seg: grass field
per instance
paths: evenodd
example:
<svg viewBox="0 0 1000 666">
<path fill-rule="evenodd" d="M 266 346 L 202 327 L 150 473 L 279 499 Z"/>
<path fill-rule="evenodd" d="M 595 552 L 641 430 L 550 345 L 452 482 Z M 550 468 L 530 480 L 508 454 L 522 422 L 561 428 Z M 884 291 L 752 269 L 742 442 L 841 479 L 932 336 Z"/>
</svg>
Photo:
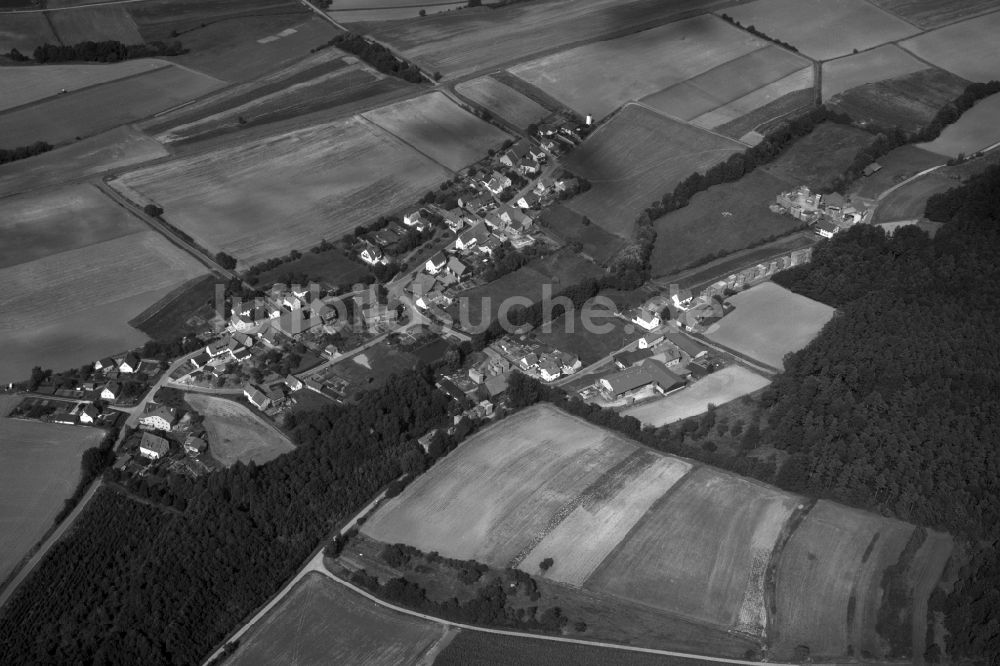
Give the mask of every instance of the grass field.
<svg viewBox="0 0 1000 666">
<path fill-rule="evenodd" d="M 762 168 L 766 171 L 791 183 L 807 185 L 815 190 L 827 186 L 850 166 L 860 149 L 870 144 L 874 139 L 874 135 L 850 126 L 826 122 L 819 125 L 809 134 L 797 140 L 776 159 Z"/>
<path fill-rule="evenodd" d="M 193 155 L 126 174 L 121 180 L 140 199 L 154 200 L 165 209 L 165 218 L 214 252 L 224 250 L 247 266 L 263 259 L 312 246 L 322 239 L 334 240 L 358 225 L 413 202 L 423 192 L 447 178 L 448 172 L 389 134 L 360 119 L 352 118 L 270 136 Z"/>
<path fill-rule="evenodd" d="M 209 453 L 224 466 L 231 466 L 237 462 L 262 464 L 294 449 L 290 441 L 246 407 L 229 399 L 197 393 L 188 393 L 185 398 L 189 405 L 205 417 L 204 425 L 208 433 Z"/>
<path fill-rule="evenodd" d="M 334 286 L 357 282 L 370 273 L 370 269 L 359 261 L 351 260 L 337 249 L 319 253 L 305 252 L 301 258 L 278 266 L 268 271 L 263 272 L 258 275 L 256 284 L 266 287 L 278 282 L 285 283 L 298 281 L 303 284 L 312 281 Z M 308 280 L 300 279 L 303 274 L 307 276 Z"/>
<path fill-rule="evenodd" d="M 167 61 L 154 59 L 141 59 L 109 64 L 61 64 L 32 67 L 0 67 L 0 85 L 5 91 L 5 96 L 0 101 L 0 111 L 31 103 L 35 101 L 60 94 L 61 89 L 75 90 L 168 66 Z"/>
<path fill-rule="evenodd" d="M 59 43 L 43 13 L 27 13 L 25 14 L 5 14 L 0 22 L 0 52 L 5 53 L 15 48 L 25 54 L 30 54 L 36 47 L 45 43 Z"/>
<path fill-rule="evenodd" d="M 116 6 L 112 5 L 67 11 L 48 11 L 46 15 L 63 44 L 75 44 L 87 41 L 115 40 L 127 44 L 135 44 L 144 42 L 137 26 L 126 6 Z M 61 2 L 52 2 L 49 6 L 58 7 Z"/>
<path fill-rule="evenodd" d="M 330 369 L 330 373 L 351 383 L 349 398 L 353 396 L 353 391 L 374 390 L 383 385 L 395 374 L 402 373 L 417 366 L 418 360 L 416 356 L 392 346 L 384 341 L 360 353 L 339 362 Z"/>
<path fill-rule="evenodd" d="M 18 145 L 30 144 L 38 139 L 57 144 L 96 134 L 145 117 L 212 91 L 224 84 L 219 80 L 178 67 L 170 66 L 134 76 L 90 87 L 43 101 L 31 106 L 0 114 L 0 136 L 13 136 L 24 137 Z"/>
<path fill-rule="evenodd" d="M 960 185 L 960 183 L 942 174 L 934 172 L 913 181 L 895 190 L 883 199 L 876 210 L 873 221 L 879 223 L 916 219 L 923 217 L 927 199 L 934 194 L 941 193 Z"/>
<path fill-rule="evenodd" d="M 542 223 L 545 227 L 567 243 L 580 243 L 582 252 L 602 264 L 614 256 L 624 246 L 625 241 L 621 236 L 613 234 L 597 224 L 583 224 L 582 216 L 574 212 L 561 203 L 545 209 L 542 216 Z"/>
<path fill-rule="evenodd" d="M 967 155 L 994 145 L 1000 142 L 1000 125 L 995 121 L 1000 115 L 1000 94 L 995 94 L 978 102 L 954 123 L 946 127 L 938 138 L 930 142 L 917 145 L 921 148 L 948 157 L 956 157 L 960 154 Z"/>
<path fill-rule="evenodd" d="M 850 189 L 850 193 L 859 195 L 866 198 L 874 199 L 893 186 L 922 171 L 946 162 L 941 156 L 918 147 L 912 144 L 906 144 L 880 157 L 878 161 L 883 168 L 876 173 L 860 179 L 854 183 Z"/>
<path fill-rule="evenodd" d="M 456 92 L 488 110 L 502 120 L 522 129 L 548 115 L 550 111 L 533 100 L 490 76 L 484 76 L 455 85 Z"/>
<path fill-rule="evenodd" d="M 792 187 L 789 183 L 759 168 L 737 181 L 718 185 L 693 196 L 688 206 L 667 214 L 656 221 L 657 238 L 651 257 L 653 275 L 667 275 L 689 266 L 709 255 L 739 250 L 763 239 L 793 231 L 801 222 L 789 216 L 773 213 L 768 208 L 777 194 Z"/>
<path fill-rule="evenodd" d="M 720 405 L 763 388 L 770 384 L 769 380 L 740 366 L 731 365 L 696 382 L 683 390 L 645 404 L 624 410 L 623 414 L 637 418 L 645 425 L 659 426 L 671 423 L 707 412 L 710 404 Z"/>
<path fill-rule="evenodd" d="M 713 94 L 722 95 L 730 88 L 740 85 L 739 72 L 744 69 L 749 78 L 759 69 L 766 79 L 768 70 L 780 70 L 782 57 L 767 47 L 767 43 L 711 15 L 705 15 L 672 23 L 614 40 L 594 42 L 512 67 L 510 72 L 545 91 L 580 114 L 591 114 L 599 121 L 626 102 L 639 100 L 708 72 L 704 87 L 695 85 L 681 91 L 678 97 L 684 100 L 693 98 L 695 92 L 706 95 L 710 104 Z M 763 49 L 765 53 L 728 68 L 723 65 Z M 798 61 L 796 69 L 804 66 L 805 60 L 789 54 L 789 59 Z M 698 103 L 707 103 L 703 97 Z"/>
<path fill-rule="evenodd" d="M 0 396 L 0 537 L 0 583 L 53 524 L 54 519 L 76 487 L 80 476 L 80 462 L 83 451 L 98 444 L 105 432 L 98 429 L 4 418 L 21 398 L 12 396 Z"/>
<path fill-rule="evenodd" d="M 646 104 L 669 115 L 685 120 L 690 120 L 731 103 L 803 69 L 808 69 L 808 79 L 811 83 L 811 65 L 806 59 L 774 45 L 765 45 L 741 56 L 718 65 L 706 72 L 648 96 L 642 100 Z"/>
<path fill-rule="evenodd" d="M 821 500 L 807 515 L 785 546 L 778 562 L 775 596 L 777 607 L 773 637 L 775 658 L 791 658 L 795 645 L 806 644 L 813 659 L 845 655 L 851 646 L 856 654 L 864 649 L 876 656 L 883 654 L 874 628 L 881 595 L 882 570 L 896 562 L 913 529 L 911 525 L 829 503 Z"/>
<path fill-rule="evenodd" d="M 835 3 L 824 0 L 758 0 L 752 3 L 726 9 L 727 13 L 746 26 L 752 25 L 769 36 L 787 42 L 809 57 L 820 60 L 825 60 L 849 54 L 855 49 L 861 51 L 920 32 L 917 28 L 863 0 L 841 0 Z"/>
<path fill-rule="evenodd" d="M 197 334 L 205 331 L 211 318 L 215 313 L 216 286 L 221 284 L 218 278 L 212 274 L 190 280 L 177 288 L 128 323 L 153 339 L 171 341 L 188 334 Z"/>
<path fill-rule="evenodd" d="M 902 47 L 916 56 L 952 73 L 974 82 L 984 82 L 998 78 L 1000 70 L 1000 50 L 995 48 L 996 36 L 1000 30 L 1000 10 L 989 14 L 950 25 L 915 37 L 900 43 Z"/>
<path fill-rule="evenodd" d="M 947 23 L 951 23 L 964 18 L 995 10 L 996 6 L 995 0 L 953 0 L 949 1 L 935 0 L 872 0 L 875 4 L 925 29 L 934 27 Z"/>
<path fill-rule="evenodd" d="M 0 359 L 0 381 L 25 378 L 33 365 L 63 369 L 125 350 L 144 341 L 146 337 L 125 323 L 184 281 L 205 273 L 204 267 L 156 233 L 147 229 L 89 186 L 80 186 L 0 199 L 0 219 L 6 220 L 0 230 L 4 267 L 0 268 L 0 278 L 8 287 L 0 297 L 0 308 L 6 315 L 0 323 L 0 341 L 6 351 Z M 144 275 L 143 280 L 123 279 L 123 276 Z"/>
<path fill-rule="evenodd" d="M 934 68 L 928 68 L 893 78 L 852 88 L 831 98 L 827 103 L 830 108 L 846 113 L 856 121 L 880 127 L 898 128 L 907 132 L 916 132 L 927 126 L 940 110 L 964 91 L 969 82 L 946 71 Z M 976 124 L 975 120 L 967 121 L 964 116 L 962 120 L 972 126 Z M 973 119 L 977 114 L 974 108 L 964 115 L 972 114 Z M 983 148 L 991 142 L 979 144 Z"/>
<path fill-rule="evenodd" d="M 5 196 L 19 192 L 60 186 L 70 180 L 98 174 L 104 171 L 121 168 L 168 155 L 162 145 L 130 126 L 122 126 L 31 158 L 0 166 L 0 196 Z"/>
<path fill-rule="evenodd" d="M 541 326 L 534 331 L 535 338 L 558 349 L 577 355 L 585 366 L 595 362 L 635 341 L 640 336 L 634 326 L 620 318 L 614 316 L 614 309 L 595 306 L 596 315 L 589 320 L 595 325 L 612 329 L 604 333 L 597 333 L 586 329 L 583 322 L 583 310 L 577 310 L 569 323 L 565 315 L 554 320 L 551 325 L 551 331 L 546 333 Z"/>
<path fill-rule="evenodd" d="M 796 351 L 806 346 L 833 316 L 835 309 L 794 293 L 769 281 L 727 299 L 736 308 L 707 330 L 705 335 L 712 341 L 778 369 L 783 368 L 783 358 L 788 353 Z"/>
<path fill-rule="evenodd" d="M 277 664 L 365 664 L 369 666 L 415 666 L 427 650 L 443 636 L 441 625 L 385 609 L 318 573 L 312 572 L 303 577 L 282 601 L 277 605 L 248 632 L 237 650 L 226 662 L 235 666 L 247 666 Z"/>
<path fill-rule="evenodd" d="M 434 92 L 420 97 L 396 103 L 366 112 L 362 116 L 449 170 L 457 171 L 484 157 L 488 149 L 497 147 L 505 140 L 511 138 L 506 133 L 460 108 L 442 93 Z"/>
<path fill-rule="evenodd" d="M 570 200 L 568 206 L 614 234 L 629 238 L 636 217 L 642 210 L 696 170 L 702 172 L 745 147 L 737 142 L 667 118 L 634 104 L 630 104 L 588 138 L 567 160 L 567 166 L 575 173 L 588 179 L 592 184 L 591 190 Z"/>
<path fill-rule="evenodd" d="M 764 575 L 773 549 L 786 523 L 799 502 L 797 497 L 767 486 L 704 467 L 693 470 L 675 489 L 652 508 L 587 583 L 588 587 L 639 602 L 713 625 L 731 627 L 746 633 L 761 635 L 766 625 L 767 610 L 764 601 Z"/>
<path fill-rule="evenodd" d="M 693 118 L 691 122 L 696 125 L 710 129 L 716 129 L 767 108 L 772 103 L 803 92 L 811 96 L 813 92 L 814 80 L 814 72 L 812 66 L 807 66 L 710 111 Z M 766 113 L 765 120 L 779 116 L 785 111 L 780 109 L 773 114 L 769 109 Z"/>
<path fill-rule="evenodd" d="M 460 308 L 467 304 L 469 314 L 467 318 L 471 329 L 484 328 L 498 317 L 499 310 L 506 300 L 518 297 L 521 301 L 512 305 L 523 304 L 525 298 L 536 304 L 542 299 L 545 286 L 551 286 L 551 294 L 556 295 L 566 286 L 574 284 L 585 278 L 597 278 L 603 274 L 603 270 L 573 252 L 561 251 L 547 257 L 537 259 L 491 283 L 462 292 L 448 310 L 456 322 L 461 322 Z"/>
<path fill-rule="evenodd" d="M 541 3 L 518 3 L 496 10 L 480 8 L 440 14 L 419 20 L 364 22 L 350 26 L 354 31 L 369 34 L 430 72 L 439 71 L 447 78 L 483 69 L 504 65 L 514 59 L 521 59 L 562 46 L 622 35 L 663 24 L 670 20 L 703 13 L 725 3 L 705 0 L 555 0 Z"/>
<path fill-rule="evenodd" d="M 822 95 L 824 102 L 841 93 L 854 87 L 898 77 L 927 69 L 927 65 L 894 44 L 889 44 L 866 51 L 825 62 L 822 65 Z"/>
</svg>

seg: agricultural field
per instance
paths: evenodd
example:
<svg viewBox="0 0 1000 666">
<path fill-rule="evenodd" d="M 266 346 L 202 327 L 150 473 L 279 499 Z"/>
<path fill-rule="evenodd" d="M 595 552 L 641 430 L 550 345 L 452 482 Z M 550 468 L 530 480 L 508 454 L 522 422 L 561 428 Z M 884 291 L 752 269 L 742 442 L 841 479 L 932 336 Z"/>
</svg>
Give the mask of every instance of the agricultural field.
<svg viewBox="0 0 1000 666">
<path fill-rule="evenodd" d="M 658 427 L 707 412 L 710 404 L 720 405 L 766 387 L 771 381 L 738 365 L 732 365 L 701 379 L 682 390 L 654 401 L 624 410 L 623 414 L 637 418 L 644 424 Z"/>
<path fill-rule="evenodd" d="M 240 642 L 240 647 L 225 662 L 237 666 L 248 666 L 276 664 L 365 664 L 371 666 L 416 666 L 429 648 L 442 639 L 444 631 L 440 625 L 385 609 L 317 572 L 311 572 L 298 581 L 291 591 L 252 628 Z"/>
<path fill-rule="evenodd" d="M 693 124 L 710 129 L 715 129 L 741 119 L 746 116 L 755 114 L 775 102 L 802 93 L 813 96 L 814 72 L 812 66 L 807 66 L 763 86 L 747 94 L 737 98 L 719 107 L 706 112 L 692 119 Z M 768 110 L 765 120 L 772 119 L 785 112 L 781 109 L 776 113 Z M 794 109 L 803 104 L 797 103 Z"/>
<path fill-rule="evenodd" d="M 31 158 L 0 166 L 0 197 L 15 193 L 61 186 L 68 182 L 162 157 L 168 154 L 161 144 L 130 126 L 122 126 Z"/>
<path fill-rule="evenodd" d="M 944 192 L 961 184 L 939 172 L 932 172 L 896 189 L 887 195 L 879 204 L 873 218 L 873 222 L 880 223 L 918 219 L 923 217 L 927 200 L 932 195 Z"/>
<path fill-rule="evenodd" d="M 189 392 L 184 398 L 190 406 L 205 417 L 204 424 L 208 434 L 209 452 L 213 458 L 228 467 L 238 462 L 263 464 L 295 448 L 290 441 L 271 425 L 265 422 L 247 407 L 232 400 L 215 396 Z"/>
<path fill-rule="evenodd" d="M 924 29 L 932 28 L 941 25 L 995 10 L 996 6 L 995 0 L 955 0 L 951 1 L 933 0 L 872 0 L 877 5 Z"/>
<path fill-rule="evenodd" d="M 4 248 L 0 278 L 8 287 L 0 297 L 0 310 L 6 315 L 0 325 L 0 342 L 6 351 L 0 358 L 0 381 L 23 380 L 36 363 L 57 369 L 69 368 L 141 344 L 147 338 L 126 323 L 180 284 L 206 272 L 202 265 L 158 234 L 149 230 L 89 186 L 79 185 L 63 189 L 0 199 L 0 247 Z M 122 275 L 145 275 L 143 280 L 122 279 Z"/>
<path fill-rule="evenodd" d="M 863 651 L 877 658 L 883 654 L 882 642 L 874 630 L 882 595 L 882 574 L 886 567 L 895 564 L 913 529 L 911 525 L 837 505 L 821 500 L 806 516 L 783 549 L 777 567 L 775 598 L 777 607 L 773 633 L 775 658 L 790 658 L 796 645 L 807 644 L 813 659 L 845 655 L 852 647 L 856 654 Z M 914 581 L 922 594 L 914 603 L 926 604 L 926 597 L 940 576 L 949 552 L 946 536 L 930 533 L 925 547 L 918 551 L 912 570 L 920 573 L 920 580 Z M 918 631 L 924 632 L 924 622 Z"/>
<path fill-rule="evenodd" d="M 802 109 L 809 108 L 814 104 L 815 97 L 814 82 L 809 87 L 784 94 L 737 119 L 729 121 L 714 128 L 717 133 L 754 145 L 769 131 L 786 117 Z M 778 82 L 750 95 L 778 93 L 788 80 L 798 77 L 800 73 L 795 73 Z M 739 106 L 738 102 L 722 107 L 719 111 L 735 110 Z M 754 131 L 759 135 L 753 140 L 747 135 Z"/>
<path fill-rule="evenodd" d="M 363 120 L 355 117 L 220 147 L 128 173 L 114 183 L 137 201 L 155 201 L 165 209 L 165 218 L 213 252 L 224 251 L 237 258 L 244 267 L 270 257 L 286 254 L 289 250 L 310 248 L 322 239 L 333 240 L 380 215 L 407 205 L 449 176 L 448 172 L 398 139 Z M 288 182 L 295 182 L 296 188 L 288 189 Z M 281 234 L 266 233 L 281 228 Z"/>
<path fill-rule="evenodd" d="M 824 60 L 838 57 L 908 37 L 919 32 L 917 28 L 863 0 L 841 0 L 835 3 L 824 0 L 757 0 L 751 3 L 724 9 L 728 14 L 746 26 L 752 25 L 765 34 L 790 44 L 810 58 Z"/>
<path fill-rule="evenodd" d="M 654 222 L 657 236 L 651 258 L 653 276 L 668 275 L 700 262 L 709 256 L 736 251 L 768 238 L 789 233 L 801 226 L 801 222 L 790 216 L 773 213 L 768 207 L 779 193 L 792 187 L 789 183 L 759 168 L 737 181 L 717 185 L 693 196 L 688 206 L 668 213 Z"/>
<path fill-rule="evenodd" d="M 916 132 L 926 127 L 943 107 L 949 104 L 966 89 L 968 82 L 946 71 L 934 68 L 926 68 L 915 72 L 849 89 L 827 100 L 828 106 L 834 110 L 847 113 L 853 120 L 879 127 L 893 127 L 908 132 Z M 978 147 L 984 147 L 990 143 L 981 143 Z M 964 115 L 973 114 L 974 108 Z"/>
<path fill-rule="evenodd" d="M 141 74 L 97 85 L 42 101 L 36 104 L 0 114 L 0 136 L 14 136 L 23 137 L 21 144 L 28 144 L 40 139 L 55 144 L 68 142 L 80 137 L 87 137 L 136 120 L 210 92 L 224 85 L 222 81 L 177 66 L 169 66 Z"/>
<path fill-rule="evenodd" d="M 60 94 L 61 90 L 75 90 L 170 66 L 167 61 L 155 59 L 141 59 L 108 64 L 63 64 L 16 67 L 0 67 L 0 86 L 6 92 L 0 102 L 0 111 L 17 107 Z"/>
<path fill-rule="evenodd" d="M 863 52 L 827 61 L 822 64 L 822 99 L 826 101 L 841 93 L 861 85 L 892 79 L 924 70 L 928 68 L 927 63 L 922 62 L 894 44 L 888 44 Z"/>
<path fill-rule="evenodd" d="M 699 97 L 679 109 L 688 114 L 690 106 L 712 104 L 719 106 L 729 100 L 712 96 L 726 94 L 726 87 L 740 86 L 739 71 L 746 70 L 747 77 L 768 77 L 768 70 L 781 71 L 791 59 L 796 70 L 808 62 L 776 48 L 769 49 L 766 42 L 711 15 L 703 15 L 612 40 L 594 42 L 511 67 L 511 73 L 546 92 L 582 115 L 591 114 L 599 121 L 626 102 L 639 100 L 703 74 L 707 76 L 704 89 L 694 86 L 681 90 L 677 96 L 682 103 L 698 93 Z M 777 76 L 745 90 L 742 94 L 774 80 Z M 744 57 L 756 51 L 764 52 L 748 61 Z M 730 68 L 722 67 L 733 60 L 744 60 Z M 721 69 L 715 76 L 709 70 Z M 655 100 L 649 104 L 658 108 Z"/>
<path fill-rule="evenodd" d="M 485 76 L 457 84 L 454 89 L 460 95 L 485 108 L 502 120 L 521 129 L 546 117 L 550 113 L 547 109 L 528 97 L 490 76 Z"/>
<path fill-rule="evenodd" d="M 811 65 L 807 59 L 774 45 L 764 45 L 739 57 L 722 63 L 705 72 L 664 89 L 642 99 L 643 103 L 668 115 L 684 120 L 691 120 L 734 102 L 796 73 L 805 71 L 804 85 L 797 84 L 778 94 L 772 95 L 772 99 L 793 90 L 811 85 L 812 78 Z"/>
<path fill-rule="evenodd" d="M 786 524 L 800 502 L 799 498 L 771 487 L 702 466 L 692 471 L 674 491 L 661 499 L 593 575 L 587 583 L 588 587 L 717 626 L 730 627 L 745 633 L 761 636 L 767 623 L 764 593 L 764 576 L 773 550 Z"/>
<path fill-rule="evenodd" d="M 1000 50 L 995 48 L 996 36 L 1000 30 L 1000 10 L 989 14 L 944 27 L 901 42 L 900 46 L 920 58 L 970 81 L 977 82 L 986 82 L 997 78 L 1000 71 Z"/>
<path fill-rule="evenodd" d="M 874 135 L 859 129 L 845 125 L 826 122 L 819 125 L 809 134 L 792 143 L 776 160 L 762 167 L 767 172 L 796 185 L 805 184 L 815 190 L 828 186 L 850 166 L 860 150 L 870 144 L 874 139 Z"/>
<path fill-rule="evenodd" d="M 596 278 L 603 275 L 603 270 L 573 252 L 561 251 L 553 255 L 538 259 L 490 283 L 462 292 L 447 311 L 457 322 L 462 323 L 461 307 L 468 307 L 468 313 L 465 317 L 469 325 L 460 327 L 466 330 L 485 330 L 489 323 L 497 319 L 501 306 L 511 299 L 518 298 L 504 311 L 509 315 L 512 306 L 523 305 L 526 299 L 535 304 L 542 299 L 545 287 L 550 287 L 553 295 L 558 294 L 565 286 L 574 284 L 588 277 Z"/>
<path fill-rule="evenodd" d="M 46 43 L 58 43 L 58 40 L 46 18 L 44 13 L 4 14 L 0 24 L 0 52 L 5 53 L 15 48 L 26 55 L 30 55 L 36 47 Z"/>
<path fill-rule="evenodd" d="M 335 109 L 348 112 L 358 105 L 372 105 L 418 88 L 398 79 L 381 74 L 334 49 L 324 49 L 285 68 L 256 80 L 226 88 L 211 96 L 158 116 L 143 124 L 143 128 L 164 143 L 196 140 L 227 132 L 242 131 L 257 125 L 298 117 L 317 111 L 328 113 Z"/>
<path fill-rule="evenodd" d="M 719 321 L 708 328 L 705 335 L 711 341 L 778 369 L 783 368 L 784 355 L 804 348 L 833 316 L 834 308 L 797 294 L 770 282 L 766 282 L 726 299 L 736 308 Z"/>
<path fill-rule="evenodd" d="M 127 44 L 136 44 L 144 42 L 137 26 L 126 6 L 111 5 L 98 7 L 46 12 L 46 16 L 63 44 L 75 44 L 87 41 L 115 40 Z M 54 0 L 46 5 L 56 9 L 64 6 L 78 4 L 71 1 Z"/>
<path fill-rule="evenodd" d="M 700 14 L 726 4 L 720 1 L 688 0 L 555 0 L 542 3 L 517 3 L 498 9 L 484 7 L 444 13 L 418 20 L 378 21 L 359 22 L 348 27 L 355 31 L 372 36 L 431 73 L 437 71 L 449 78 L 503 65 L 515 58 L 522 59 L 566 45 L 586 42 L 628 34 L 683 18 Z"/>
<path fill-rule="evenodd" d="M 956 157 L 960 154 L 968 155 L 972 153 L 992 146 L 1000 142 L 1000 125 L 996 122 L 1000 114 L 1000 94 L 995 94 L 978 102 L 954 123 L 945 127 L 938 138 L 930 142 L 917 144 L 921 148 L 948 157 Z"/>
<path fill-rule="evenodd" d="M 860 179 L 851 186 L 849 193 L 870 199 L 877 199 L 883 192 L 920 172 L 932 167 L 940 165 L 946 160 L 939 155 L 928 151 L 911 144 L 905 144 L 882 156 L 878 161 L 882 169 L 871 175 Z"/>
<path fill-rule="evenodd" d="M 594 132 L 567 160 L 567 167 L 592 183 L 592 189 L 569 200 L 568 207 L 585 216 L 611 233 L 629 238 L 636 216 L 653 201 L 658 199 L 695 171 L 702 172 L 745 148 L 737 142 L 667 118 L 635 104 L 628 104 L 610 121 Z"/>
<path fill-rule="evenodd" d="M 599 264 L 603 264 L 613 257 L 625 244 L 625 240 L 620 236 L 613 234 L 596 224 L 583 224 L 583 216 L 571 210 L 562 204 L 557 204 L 544 210 L 541 219 L 541 224 L 558 238 L 568 243 L 579 243 L 581 252 Z"/>
<path fill-rule="evenodd" d="M 381 0 L 372 8 L 360 6 L 358 0 L 333 0 L 327 10 L 327 14 L 341 23 L 350 23 L 362 21 L 383 21 L 405 19 L 416 19 L 422 10 L 427 15 L 467 8 L 469 2 L 455 2 L 449 3 L 432 0 L 427 4 L 422 5 L 409 0 L 393 0 L 389 2 Z"/>
<path fill-rule="evenodd" d="M 14 568 L 53 525 L 53 521 L 75 489 L 80 477 L 82 451 L 97 445 L 105 433 L 101 429 L 5 418 L 22 398 L 12 395 L 0 396 L 0 512 L 0 582 L 4 581 Z"/>
<path fill-rule="evenodd" d="M 381 107 L 361 114 L 363 118 L 376 125 L 447 169 L 457 171 L 482 158 L 490 148 L 496 148 L 511 136 L 460 108 L 442 93 L 434 92 L 416 98 Z"/>
</svg>

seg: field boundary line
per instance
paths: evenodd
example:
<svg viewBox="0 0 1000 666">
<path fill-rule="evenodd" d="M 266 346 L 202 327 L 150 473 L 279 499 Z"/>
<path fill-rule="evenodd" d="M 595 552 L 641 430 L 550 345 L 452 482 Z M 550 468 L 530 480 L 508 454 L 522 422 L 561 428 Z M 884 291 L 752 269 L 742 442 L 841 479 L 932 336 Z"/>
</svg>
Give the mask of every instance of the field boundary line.
<svg viewBox="0 0 1000 666">
<path fill-rule="evenodd" d="M 366 123 L 375 128 L 380 132 L 390 136 L 420 155 L 441 167 L 453 175 L 457 175 L 457 171 L 453 170 L 432 157 L 401 137 L 360 113 L 356 116 Z"/>
</svg>

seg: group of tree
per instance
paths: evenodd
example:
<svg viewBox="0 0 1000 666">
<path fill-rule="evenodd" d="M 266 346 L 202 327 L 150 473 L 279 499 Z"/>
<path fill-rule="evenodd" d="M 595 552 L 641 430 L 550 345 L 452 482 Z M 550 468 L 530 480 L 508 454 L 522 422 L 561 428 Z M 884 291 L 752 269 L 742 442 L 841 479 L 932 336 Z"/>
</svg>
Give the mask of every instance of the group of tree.
<svg viewBox="0 0 1000 666">
<path fill-rule="evenodd" d="M 799 52 L 796 47 L 784 41 L 777 39 L 766 34 L 757 29 L 754 25 L 745 26 L 739 21 L 725 13 L 721 13 L 720 17 L 735 26 L 745 30 L 753 35 L 765 40 L 781 46 L 793 52 Z"/>
<path fill-rule="evenodd" d="M 0 149 L 0 164 L 4 164 L 23 159 L 47 152 L 53 149 L 52 145 L 44 141 L 37 141 L 32 144 L 11 149 Z"/>
<path fill-rule="evenodd" d="M 328 44 L 355 55 L 379 71 L 413 83 L 424 83 L 428 81 L 417 66 L 395 55 L 385 46 L 354 33 L 344 33 L 333 38 Z"/>
<path fill-rule="evenodd" d="M 59 45 L 47 43 L 35 48 L 32 58 L 39 64 L 76 61 L 99 62 L 118 62 L 130 59 L 181 55 L 186 52 L 179 41 L 168 43 L 160 41 L 137 44 L 126 44 L 112 39 L 98 42 L 88 41 L 70 45 Z M 13 52 L 7 56 L 13 57 Z"/>
</svg>

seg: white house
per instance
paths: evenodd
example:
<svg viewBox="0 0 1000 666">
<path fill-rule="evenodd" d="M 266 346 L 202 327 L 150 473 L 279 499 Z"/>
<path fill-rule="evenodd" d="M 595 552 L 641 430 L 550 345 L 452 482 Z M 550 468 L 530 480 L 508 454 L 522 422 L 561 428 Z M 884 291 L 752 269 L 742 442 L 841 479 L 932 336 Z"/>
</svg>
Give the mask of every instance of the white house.
<svg viewBox="0 0 1000 666">
<path fill-rule="evenodd" d="M 139 423 L 141 428 L 151 430 L 170 431 L 176 419 L 176 412 L 171 408 L 157 405 L 143 415 L 140 419 Z"/>
<path fill-rule="evenodd" d="M 664 341 L 664 337 L 662 334 L 652 333 L 648 333 L 639 339 L 638 348 L 643 349 L 651 348 Z"/>
<path fill-rule="evenodd" d="M 525 209 L 540 208 L 540 196 L 532 192 L 528 192 L 520 197 L 516 202 L 519 207 Z"/>
<path fill-rule="evenodd" d="M 478 244 L 486 241 L 489 236 L 489 232 L 486 228 L 485 224 L 481 223 L 467 230 L 456 239 L 455 246 L 460 251 L 472 248 Z"/>
<path fill-rule="evenodd" d="M 372 243 L 366 241 L 359 257 L 366 263 L 373 265 L 384 263 L 384 255 L 381 249 Z"/>
<path fill-rule="evenodd" d="M 112 401 L 117 400 L 122 390 L 121 384 L 117 382 L 109 382 L 102 390 L 100 396 L 103 400 Z"/>
<path fill-rule="evenodd" d="M 131 374 L 138 371 L 140 364 L 140 360 L 133 352 L 128 352 L 118 367 L 120 373 L 127 374 Z"/>
<path fill-rule="evenodd" d="M 139 451 L 141 456 L 154 460 L 160 459 L 169 452 L 169 444 L 166 439 L 150 433 L 144 433 L 140 442 Z"/>
<path fill-rule="evenodd" d="M 437 274 L 444 268 L 447 263 L 447 259 L 443 253 L 439 251 L 436 254 L 429 258 L 425 264 L 425 270 L 429 273 L 433 275 Z"/>
<path fill-rule="evenodd" d="M 100 414 L 99 410 L 92 404 L 87 404 L 79 414 L 80 423 L 87 424 L 93 424 Z"/>
<path fill-rule="evenodd" d="M 285 379 L 285 383 L 288 387 L 290 391 L 294 392 L 303 389 L 303 383 L 297 378 L 292 375 L 288 375 Z"/>
<path fill-rule="evenodd" d="M 821 236 L 830 239 L 841 229 L 835 224 L 826 220 L 821 220 L 815 225 L 816 232 Z"/>
<path fill-rule="evenodd" d="M 563 351 L 559 356 L 562 368 L 562 373 L 568 375 L 573 374 L 582 368 L 582 363 L 578 356 Z"/>
<path fill-rule="evenodd" d="M 94 367 L 95 371 L 106 371 L 115 368 L 116 364 L 112 358 L 108 357 L 95 362 Z"/>
<path fill-rule="evenodd" d="M 207 449 L 207 442 L 203 439 L 189 434 L 184 443 L 184 450 L 190 455 L 199 455 Z"/>
<path fill-rule="evenodd" d="M 289 294 L 284 297 L 282 301 L 282 305 L 289 310 L 298 310 L 302 308 L 302 301 L 298 297 L 293 294 Z"/>
<path fill-rule="evenodd" d="M 539 371 L 543 381 L 550 382 L 558 379 L 561 375 L 561 365 L 551 358 L 544 358 L 539 364 Z"/>
<path fill-rule="evenodd" d="M 253 406 L 262 411 L 266 409 L 270 406 L 270 399 L 257 387 L 251 385 L 251 386 L 244 388 L 244 394 L 247 399 Z"/>
<path fill-rule="evenodd" d="M 641 308 L 634 311 L 631 321 L 646 330 L 651 331 L 660 326 L 661 321 L 659 315 L 655 312 Z"/>
<path fill-rule="evenodd" d="M 403 222 L 406 226 L 417 227 L 421 229 L 425 227 L 427 223 L 425 219 L 422 216 L 419 210 L 418 211 L 406 214 L 403 217 Z"/>
</svg>

